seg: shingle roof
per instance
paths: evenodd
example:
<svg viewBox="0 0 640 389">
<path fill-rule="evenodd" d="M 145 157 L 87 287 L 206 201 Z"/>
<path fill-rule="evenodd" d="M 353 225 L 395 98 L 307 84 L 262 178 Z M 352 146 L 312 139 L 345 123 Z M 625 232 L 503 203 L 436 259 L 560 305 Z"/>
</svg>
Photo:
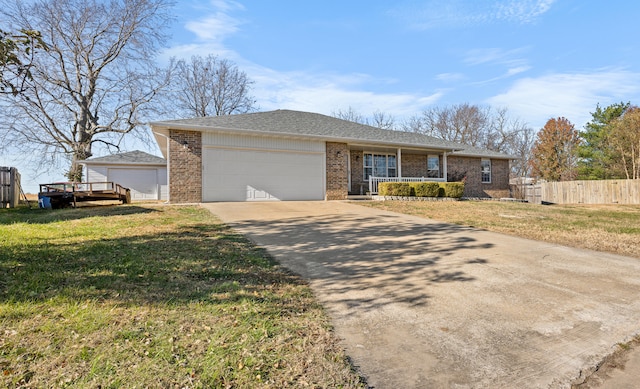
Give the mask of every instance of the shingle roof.
<svg viewBox="0 0 640 389">
<path fill-rule="evenodd" d="M 126 164 L 149 165 L 166 165 L 166 160 L 163 158 L 141 151 L 137 150 L 135 151 L 127 152 L 105 156 L 92 158 L 78 162 L 89 164 Z"/>
<path fill-rule="evenodd" d="M 456 155 L 474 157 L 494 158 L 499 159 L 520 159 L 518 157 L 495 151 L 467 145 L 461 144 L 463 149 L 458 151 L 453 152 L 452 155 Z"/>
<path fill-rule="evenodd" d="M 276 110 L 264 112 L 220 116 L 204 117 L 154 122 L 150 123 L 152 127 L 159 128 L 202 130 L 231 130 L 252 133 L 265 133 L 320 138 L 332 141 L 366 142 L 396 146 L 430 148 L 444 150 L 463 150 L 455 154 L 479 156 L 491 156 L 497 158 L 510 158 L 504 154 L 473 148 L 473 155 L 465 152 L 469 146 L 418 133 L 386 130 L 316 113 L 287 110 Z"/>
</svg>

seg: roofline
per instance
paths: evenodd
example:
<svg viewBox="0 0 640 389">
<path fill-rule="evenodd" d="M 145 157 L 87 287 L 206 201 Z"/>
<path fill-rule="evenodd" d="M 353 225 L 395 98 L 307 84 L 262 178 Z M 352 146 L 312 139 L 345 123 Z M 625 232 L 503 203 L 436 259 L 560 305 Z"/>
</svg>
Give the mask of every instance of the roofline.
<svg viewBox="0 0 640 389">
<path fill-rule="evenodd" d="M 116 162 L 105 162 L 86 160 L 78 160 L 80 161 L 76 161 L 76 163 L 84 165 L 131 165 L 162 166 L 166 166 L 166 162 L 164 163 L 142 162 L 128 162 L 124 161 Z"/>
<path fill-rule="evenodd" d="M 283 136 L 297 138 L 315 139 L 333 142 L 364 143 L 389 146 L 402 147 L 422 148 L 427 149 L 449 151 L 451 152 L 465 150 L 462 148 L 456 148 L 432 145 L 421 145 L 413 143 L 403 143 L 373 140 L 357 138 L 331 137 L 320 135 L 302 134 L 298 134 L 283 132 L 269 132 L 253 130 L 222 127 L 216 127 L 188 124 L 180 124 L 165 122 L 149 122 L 152 132 L 175 129 L 176 130 L 189 130 L 202 132 L 209 131 L 215 131 L 229 133 L 233 134 L 240 133 L 251 135 L 274 136 Z"/>
</svg>

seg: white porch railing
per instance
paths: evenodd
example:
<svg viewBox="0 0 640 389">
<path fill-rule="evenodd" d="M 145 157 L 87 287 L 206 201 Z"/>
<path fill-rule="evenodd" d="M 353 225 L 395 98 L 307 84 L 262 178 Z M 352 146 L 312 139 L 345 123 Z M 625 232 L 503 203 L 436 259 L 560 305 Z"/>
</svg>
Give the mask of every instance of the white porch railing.
<svg viewBox="0 0 640 389">
<path fill-rule="evenodd" d="M 372 196 L 378 194 L 378 184 L 381 182 L 446 182 L 446 178 L 421 177 L 377 177 L 369 176 L 369 191 Z"/>
</svg>

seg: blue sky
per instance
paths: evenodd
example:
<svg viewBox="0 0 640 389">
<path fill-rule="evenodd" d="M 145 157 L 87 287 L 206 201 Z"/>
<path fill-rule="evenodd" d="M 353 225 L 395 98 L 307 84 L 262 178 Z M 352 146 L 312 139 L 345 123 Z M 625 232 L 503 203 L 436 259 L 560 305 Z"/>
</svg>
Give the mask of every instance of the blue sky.
<svg viewBox="0 0 640 389">
<path fill-rule="evenodd" d="M 162 64 L 171 57 L 188 58 L 192 55 L 215 54 L 234 61 L 255 83 L 252 90 L 260 110 L 291 109 L 330 114 L 350 107 L 365 116 L 380 111 L 393 115 L 399 122 L 430 107 L 464 103 L 506 107 L 513 118 L 518 118 L 537 130 L 551 117 L 565 116 L 581 130 L 598 103 L 603 106 L 622 101 L 640 104 L 640 44 L 637 38 L 640 2 L 575 0 L 408 0 L 392 1 L 370 0 L 306 0 L 200 0 L 176 2 L 175 21 L 168 31 L 172 37 L 158 59 Z M 38 190 L 34 182 L 63 180 L 62 172 L 34 178 L 27 166 L 0 156 L 0 165 L 18 166 L 23 175 L 23 184 L 32 191 Z M 128 148 L 146 148 L 132 141 Z M 158 154 L 158 149 L 151 147 L 148 151 Z"/>
<path fill-rule="evenodd" d="M 640 3 L 621 1 L 533 0 L 368 1 L 249 1 L 204 0 L 179 3 L 172 44 L 161 57 L 216 54 L 234 61 L 255 81 L 253 92 L 261 110 L 294 109 L 327 114 L 350 107 L 366 116 L 378 110 L 395 116 L 400 121 L 429 107 L 465 103 L 506 107 L 512 115 L 539 130 L 550 117 L 565 116 L 581 129 L 598 103 L 604 106 L 620 101 L 640 103 L 640 47 L 637 38 Z"/>
</svg>

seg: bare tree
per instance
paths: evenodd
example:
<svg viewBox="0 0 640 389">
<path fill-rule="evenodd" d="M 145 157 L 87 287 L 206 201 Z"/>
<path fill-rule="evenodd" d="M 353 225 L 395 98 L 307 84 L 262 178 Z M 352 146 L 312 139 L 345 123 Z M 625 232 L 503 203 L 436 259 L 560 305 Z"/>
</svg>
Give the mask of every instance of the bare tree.
<svg viewBox="0 0 640 389">
<path fill-rule="evenodd" d="M 226 59 L 221 59 L 213 55 L 208 55 L 207 57 L 193 56 L 190 61 L 181 60 L 177 62 L 177 67 L 173 80 L 172 94 L 175 98 L 176 105 L 183 116 L 192 117 L 218 116 L 249 112 L 254 110 L 255 100 L 250 94 L 251 85 L 255 83 L 247 77 L 246 73 L 240 70 L 233 62 Z"/>
<path fill-rule="evenodd" d="M 536 138 L 536 132 L 534 129 L 524 124 L 518 127 L 514 127 L 513 131 L 515 136 L 511 139 L 507 149 L 504 151 L 518 158 L 511 162 L 511 177 L 529 177 L 531 172 L 532 149 Z"/>
<path fill-rule="evenodd" d="M 640 179 L 640 108 L 636 106 L 630 106 L 622 116 L 613 121 L 609 136 L 609 144 L 618 157 L 616 162 L 624 173 L 627 179 Z"/>
<path fill-rule="evenodd" d="M 485 138 L 482 143 L 484 147 L 490 150 L 502 152 L 508 151 L 516 139 L 519 131 L 524 126 L 516 119 L 512 119 L 508 116 L 508 112 L 506 108 L 501 108 L 494 111 L 495 113 L 489 117 L 489 126 L 485 134 Z"/>
<path fill-rule="evenodd" d="M 152 99 L 165 83 L 153 62 L 157 49 L 165 39 L 161 29 L 170 21 L 168 0 L 114 0 L 107 2 L 95 0 L 37 0 L 26 2 L 19 0 L 0 0 L 0 11 L 14 30 L 29 30 L 40 31 L 48 50 L 34 59 L 25 92 L 18 95 L 11 101 L 3 103 L 6 113 L 3 124 L 9 131 L 4 143 L 30 154 L 57 160 L 62 156 L 72 163 L 67 176 L 73 180 L 81 180 L 81 168 L 74 162 L 91 157 L 96 142 L 117 150 L 125 134 L 139 132 Z"/>
<path fill-rule="evenodd" d="M 495 109 L 467 104 L 460 104 L 446 107 L 433 107 L 423 111 L 422 115 L 411 117 L 403 123 L 402 128 L 406 131 L 417 132 L 447 140 L 508 154 L 517 157 L 511 165 L 512 175 L 519 177 L 528 175 L 530 166 L 529 162 L 535 134 L 533 130 L 525 123 L 510 117 L 506 108 Z"/>
<path fill-rule="evenodd" d="M 373 113 L 372 118 L 371 125 L 375 127 L 387 130 L 395 130 L 395 121 L 394 117 L 388 114 L 378 110 Z"/>
<path fill-rule="evenodd" d="M 332 116 L 341 119 L 382 129 L 389 130 L 395 130 L 395 118 L 390 114 L 377 110 L 372 114 L 371 118 L 367 118 L 349 106 L 348 110 L 341 110 L 341 109 L 332 112 Z"/>
<path fill-rule="evenodd" d="M 338 109 L 337 111 L 332 111 L 332 116 L 340 119 L 349 121 L 361 124 L 369 124 L 367 119 L 361 114 L 353 109 L 350 105 L 347 110 Z"/>
<path fill-rule="evenodd" d="M 417 115 L 413 115 L 408 118 L 401 123 L 400 128 L 402 131 L 409 132 L 426 133 L 425 124 L 421 116 Z"/>
<path fill-rule="evenodd" d="M 491 124 L 490 108 L 482 107 L 465 103 L 448 107 L 435 107 L 425 110 L 422 115 L 422 125 L 419 132 L 446 140 L 463 143 L 471 146 L 484 147 L 486 142 L 486 136 Z"/>
</svg>

